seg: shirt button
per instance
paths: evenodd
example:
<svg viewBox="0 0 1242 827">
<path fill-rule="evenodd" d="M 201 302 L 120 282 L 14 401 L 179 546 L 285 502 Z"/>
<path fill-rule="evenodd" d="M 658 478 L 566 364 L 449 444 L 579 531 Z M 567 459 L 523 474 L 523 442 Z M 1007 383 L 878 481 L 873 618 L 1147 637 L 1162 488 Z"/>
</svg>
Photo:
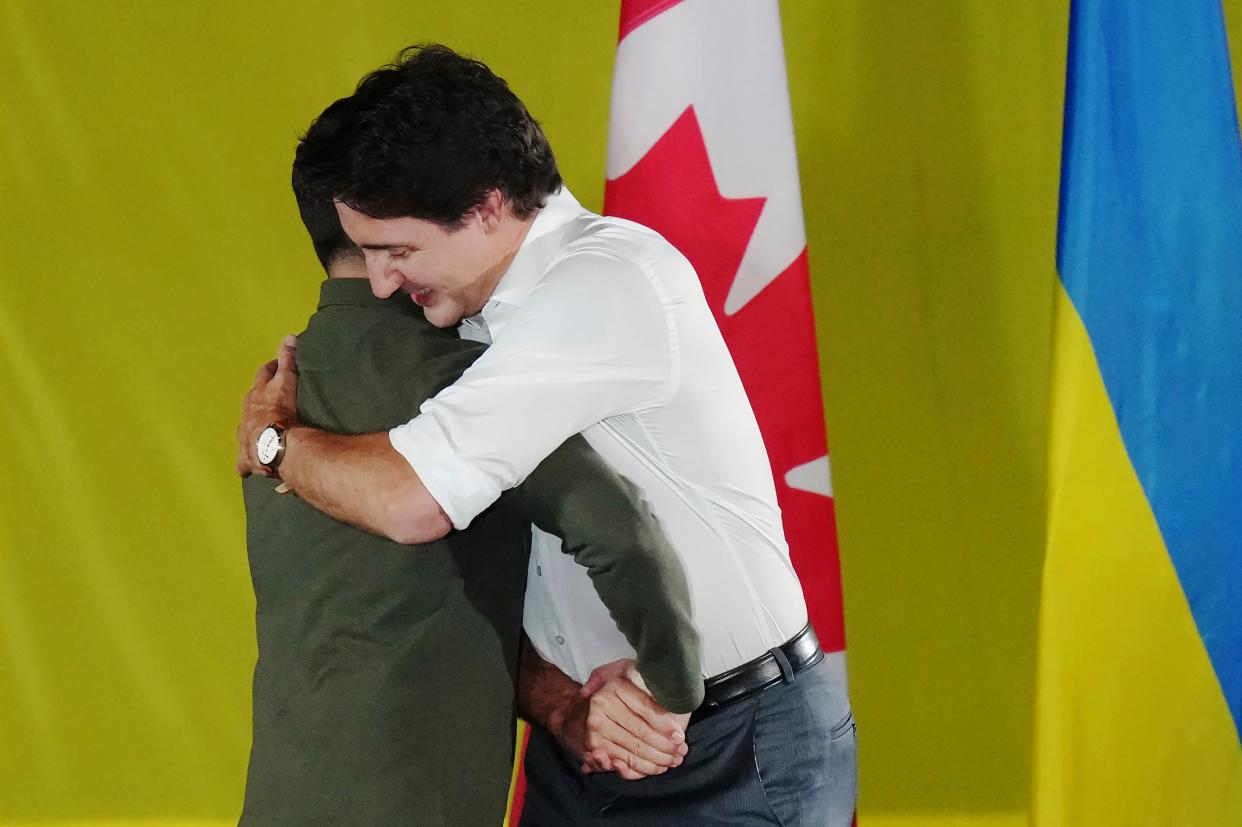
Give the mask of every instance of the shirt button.
<svg viewBox="0 0 1242 827">
<path fill-rule="evenodd" d="M 537 565 L 537 576 L 542 576 L 542 567 L 541 565 Z"/>
<path fill-rule="evenodd" d="M 563 636 L 559 635 L 558 634 L 555 638 L 555 639 L 558 644 L 563 645 L 565 644 L 565 640 Z"/>
</svg>

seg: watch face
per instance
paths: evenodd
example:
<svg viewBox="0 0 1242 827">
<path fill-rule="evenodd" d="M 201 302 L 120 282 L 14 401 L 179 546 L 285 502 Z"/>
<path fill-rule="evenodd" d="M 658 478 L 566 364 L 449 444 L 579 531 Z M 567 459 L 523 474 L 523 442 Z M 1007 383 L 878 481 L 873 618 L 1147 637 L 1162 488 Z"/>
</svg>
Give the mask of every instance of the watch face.
<svg viewBox="0 0 1242 827">
<path fill-rule="evenodd" d="M 267 427 L 261 433 L 257 441 L 257 455 L 260 462 L 265 465 L 269 464 L 275 459 L 279 452 L 280 444 L 280 440 L 278 432 L 273 427 Z"/>
</svg>

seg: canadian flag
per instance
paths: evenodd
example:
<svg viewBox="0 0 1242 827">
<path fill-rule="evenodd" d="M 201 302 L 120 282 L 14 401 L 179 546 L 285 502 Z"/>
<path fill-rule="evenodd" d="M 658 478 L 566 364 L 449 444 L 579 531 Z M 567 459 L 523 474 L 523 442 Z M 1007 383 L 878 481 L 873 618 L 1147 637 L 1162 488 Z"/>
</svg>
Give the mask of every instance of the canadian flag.
<svg viewBox="0 0 1242 827">
<path fill-rule="evenodd" d="M 771 460 L 790 553 L 803 585 L 813 623 L 826 651 L 844 650 L 843 617 L 835 521 L 807 261 L 807 248 L 777 0 L 623 0 L 613 90 L 604 213 L 633 220 L 658 231 L 693 263 L 751 401 Z"/>
<path fill-rule="evenodd" d="M 614 79 L 604 212 L 656 229 L 694 265 L 753 406 L 771 461 L 791 557 L 802 583 L 812 621 L 826 652 L 844 651 L 844 628 L 837 541 L 796 154 L 777 0 L 623 0 Z M 520 819 L 524 779 L 518 774 L 511 823 Z"/>
</svg>

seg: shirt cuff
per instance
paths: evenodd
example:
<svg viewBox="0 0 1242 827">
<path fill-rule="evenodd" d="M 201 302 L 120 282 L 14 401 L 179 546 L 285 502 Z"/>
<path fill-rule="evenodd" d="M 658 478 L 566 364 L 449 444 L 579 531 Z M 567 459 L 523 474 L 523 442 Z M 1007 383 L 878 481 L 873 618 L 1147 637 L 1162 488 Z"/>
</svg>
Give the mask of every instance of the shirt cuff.
<svg viewBox="0 0 1242 827">
<path fill-rule="evenodd" d="M 475 517 L 489 506 L 500 496 L 501 490 L 491 478 L 474 468 L 453 451 L 447 438 L 431 417 L 421 415 L 405 424 L 389 430 L 390 444 L 412 467 L 427 490 L 447 515 L 456 529 L 465 529 Z"/>
</svg>

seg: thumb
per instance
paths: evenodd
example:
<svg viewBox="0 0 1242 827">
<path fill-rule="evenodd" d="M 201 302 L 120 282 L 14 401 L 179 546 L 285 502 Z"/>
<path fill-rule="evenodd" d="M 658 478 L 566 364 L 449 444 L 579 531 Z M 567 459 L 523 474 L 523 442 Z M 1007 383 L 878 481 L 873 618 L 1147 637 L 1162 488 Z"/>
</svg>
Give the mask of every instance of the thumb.
<svg viewBox="0 0 1242 827">
<path fill-rule="evenodd" d="M 284 338 L 278 350 L 277 359 L 277 366 L 278 372 L 297 372 L 295 358 L 295 354 L 297 342 L 297 337 L 292 334 L 288 334 Z"/>
<path fill-rule="evenodd" d="M 600 670 L 595 670 L 589 677 L 587 681 L 580 689 L 580 696 L 586 698 L 590 697 L 602 688 L 608 679 L 608 675 Z"/>
</svg>

